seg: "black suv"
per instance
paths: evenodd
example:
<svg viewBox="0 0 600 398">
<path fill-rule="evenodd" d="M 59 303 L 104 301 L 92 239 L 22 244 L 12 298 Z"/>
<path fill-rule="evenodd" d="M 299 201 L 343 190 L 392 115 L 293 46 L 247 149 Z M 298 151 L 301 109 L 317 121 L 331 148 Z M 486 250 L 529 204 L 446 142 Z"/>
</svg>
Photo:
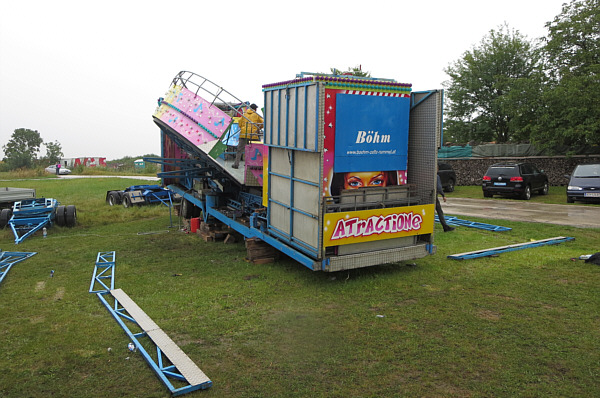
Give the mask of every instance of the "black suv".
<svg viewBox="0 0 600 398">
<path fill-rule="evenodd" d="M 443 189 L 446 192 L 453 192 L 456 182 L 456 176 L 455 172 L 452 167 L 452 166 L 446 163 L 438 163 L 438 174 L 440 177 Z"/>
<path fill-rule="evenodd" d="M 536 166 L 530 163 L 498 163 L 490 166 L 483 177 L 482 188 L 484 197 L 491 197 L 496 194 L 499 195 L 507 195 L 519 197 L 526 200 L 529 200 L 533 191 L 537 191 L 544 195 L 548 194 L 549 185 L 547 176 L 544 172 L 539 170 Z"/>
</svg>

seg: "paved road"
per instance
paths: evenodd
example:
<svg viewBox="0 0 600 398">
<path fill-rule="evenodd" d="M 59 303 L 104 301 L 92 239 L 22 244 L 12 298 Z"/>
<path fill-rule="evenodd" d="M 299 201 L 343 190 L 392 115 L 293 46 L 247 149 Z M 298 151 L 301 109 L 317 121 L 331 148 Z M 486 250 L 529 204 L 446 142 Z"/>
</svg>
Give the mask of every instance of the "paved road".
<svg viewBox="0 0 600 398">
<path fill-rule="evenodd" d="M 454 198 L 447 194 L 447 202 L 441 204 L 445 215 L 460 216 L 461 220 L 467 217 L 475 217 L 510 220 L 515 221 L 535 222 L 574 226 L 585 228 L 600 228 L 600 205 L 589 206 L 573 205 L 543 204 L 520 200 L 506 200 Z"/>
<path fill-rule="evenodd" d="M 136 179 L 150 181 L 159 181 L 160 179 L 154 176 L 147 176 L 137 175 L 129 176 L 107 175 L 60 175 L 59 178 L 64 179 L 87 178 L 115 178 L 132 179 Z"/>
</svg>

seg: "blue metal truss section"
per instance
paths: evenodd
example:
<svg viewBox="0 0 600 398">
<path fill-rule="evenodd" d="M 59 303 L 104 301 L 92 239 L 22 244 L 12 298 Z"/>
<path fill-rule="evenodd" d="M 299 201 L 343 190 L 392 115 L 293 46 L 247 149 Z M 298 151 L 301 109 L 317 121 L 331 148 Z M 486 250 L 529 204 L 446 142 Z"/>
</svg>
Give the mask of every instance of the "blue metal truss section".
<svg viewBox="0 0 600 398">
<path fill-rule="evenodd" d="M 89 291 L 91 293 L 106 293 L 114 289 L 115 261 L 116 256 L 114 251 L 110 252 L 100 252 L 98 253 L 92 278 Z"/>
<path fill-rule="evenodd" d="M 552 238 L 519 244 L 505 246 L 464 253 L 457 254 L 446 256 L 450 259 L 460 260 L 493 256 L 501 253 L 548 245 L 558 244 L 574 240 L 574 237 L 556 237 Z"/>
<path fill-rule="evenodd" d="M 13 265 L 30 257 L 36 254 L 36 252 L 6 252 L 0 251 L 0 284 L 1 284 L 6 275 Z"/>
<path fill-rule="evenodd" d="M 449 225 L 460 226 L 475 228 L 491 231 L 499 232 L 508 231 L 512 230 L 512 228 L 488 224 L 459 219 L 455 217 L 451 216 L 445 216 L 446 223 Z M 439 223 L 439 219 L 437 215 L 435 215 L 435 222 Z"/>
<path fill-rule="evenodd" d="M 143 358 L 161 381 L 169 390 L 172 396 L 179 396 L 197 390 L 210 388 L 212 384 L 211 380 L 198 384 L 190 384 L 183 375 L 166 357 L 161 349 L 149 336 L 111 293 L 114 289 L 115 263 L 115 251 L 111 252 L 99 252 L 97 258 L 89 292 L 94 293 L 121 327 L 134 344 L 135 350 L 139 351 Z M 154 357 L 144 346 L 149 346 L 157 351 Z M 130 325 L 140 330 L 136 332 L 131 330 Z M 178 387 L 174 385 L 172 381 L 177 381 Z"/>
<path fill-rule="evenodd" d="M 220 181 L 223 185 L 223 187 L 226 191 L 230 186 L 235 185 L 239 187 L 239 183 L 234 179 L 232 179 L 221 170 L 208 161 L 200 159 L 157 158 L 145 157 L 144 160 L 150 162 L 178 169 L 176 170 L 159 172 L 157 176 L 163 180 L 168 179 L 178 179 L 180 183 L 188 189 L 193 189 L 195 180 L 207 180 L 209 185 L 215 188 L 219 188 L 213 181 Z"/>
</svg>

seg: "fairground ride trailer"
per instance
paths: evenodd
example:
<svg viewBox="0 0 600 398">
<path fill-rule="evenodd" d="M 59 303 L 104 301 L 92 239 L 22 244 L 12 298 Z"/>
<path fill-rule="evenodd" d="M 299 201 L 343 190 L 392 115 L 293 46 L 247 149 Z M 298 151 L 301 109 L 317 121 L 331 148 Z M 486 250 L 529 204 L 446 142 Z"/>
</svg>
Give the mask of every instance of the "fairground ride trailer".
<svg viewBox="0 0 600 398">
<path fill-rule="evenodd" d="M 220 222 L 236 230 L 246 238 L 258 238 L 313 270 L 336 271 L 411 260 L 435 253 L 433 230 L 435 210 L 437 151 L 441 141 L 443 91 L 412 92 L 411 85 L 388 79 L 302 73 L 292 80 L 263 85 L 264 105 L 264 127 L 260 124 L 252 125 L 261 134 L 247 145 L 239 169 L 232 168 L 237 133 L 242 120 L 249 105 L 204 77 L 185 71 L 177 74 L 165 96 L 161 97 L 153 118 L 161 131 L 162 157 L 145 159 L 162 164 L 161 178 L 164 186 L 181 195 L 188 208 L 197 207 L 205 222 Z"/>
</svg>

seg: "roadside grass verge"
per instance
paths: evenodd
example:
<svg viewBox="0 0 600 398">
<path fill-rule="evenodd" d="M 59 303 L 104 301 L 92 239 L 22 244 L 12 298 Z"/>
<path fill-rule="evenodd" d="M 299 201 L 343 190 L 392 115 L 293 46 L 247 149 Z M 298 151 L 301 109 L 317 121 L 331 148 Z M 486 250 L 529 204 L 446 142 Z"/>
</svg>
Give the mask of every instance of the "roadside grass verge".
<svg viewBox="0 0 600 398">
<path fill-rule="evenodd" d="M 104 179 L 13 181 L 9 186 L 35 188 L 39 196 L 56 198 L 63 204 L 76 204 L 79 224 L 73 228 L 51 227 L 45 239 L 37 235 L 16 246 L 10 230 L 0 230 L 0 249 L 38 253 L 13 267 L 0 286 L 0 340 L 4 343 L 0 359 L 0 397 L 106 397 L 169 397 L 168 392 L 138 354 L 127 352 L 127 337 L 94 295 L 87 293 L 98 251 L 116 251 L 116 288 L 122 288 L 190 357 L 214 382 L 213 388 L 186 396 L 239 397 L 368 397 L 408 396 L 436 397 L 595 396 L 600 388 L 600 267 L 571 259 L 598 251 L 600 230 L 486 219 L 473 220 L 511 227 L 512 231 L 496 232 L 460 227 L 448 234 L 435 225 L 436 254 L 419 260 L 333 273 L 313 272 L 288 257 L 272 264 L 252 265 L 245 261 L 244 243 L 204 242 L 199 236 L 179 231 L 179 220 L 173 215 L 173 228 L 165 206 L 124 208 L 105 205 L 105 191 L 140 184 L 140 180 Z M 452 254 L 554 237 L 573 236 L 573 242 L 505 253 L 496 257 L 459 261 L 446 259 Z"/>
<path fill-rule="evenodd" d="M 72 169 L 72 174 L 90 176 L 106 175 L 111 176 L 120 176 L 125 175 L 138 176 L 156 176 L 158 169 L 153 163 L 142 169 L 136 169 L 132 167 L 117 169 L 99 166 L 93 167 L 78 166 Z M 46 179 L 60 179 L 55 174 L 46 172 L 43 166 L 30 169 L 22 169 L 6 172 L 0 172 L 0 181 L 5 180 L 34 179 L 42 178 Z"/>
<path fill-rule="evenodd" d="M 8 172 L 0 172 L 0 180 L 12 180 L 38 178 L 57 178 L 55 174 L 48 173 L 41 167 L 33 169 L 20 169 Z M 0 185 L 5 186 L 5 183 Z"/>
</svg>

